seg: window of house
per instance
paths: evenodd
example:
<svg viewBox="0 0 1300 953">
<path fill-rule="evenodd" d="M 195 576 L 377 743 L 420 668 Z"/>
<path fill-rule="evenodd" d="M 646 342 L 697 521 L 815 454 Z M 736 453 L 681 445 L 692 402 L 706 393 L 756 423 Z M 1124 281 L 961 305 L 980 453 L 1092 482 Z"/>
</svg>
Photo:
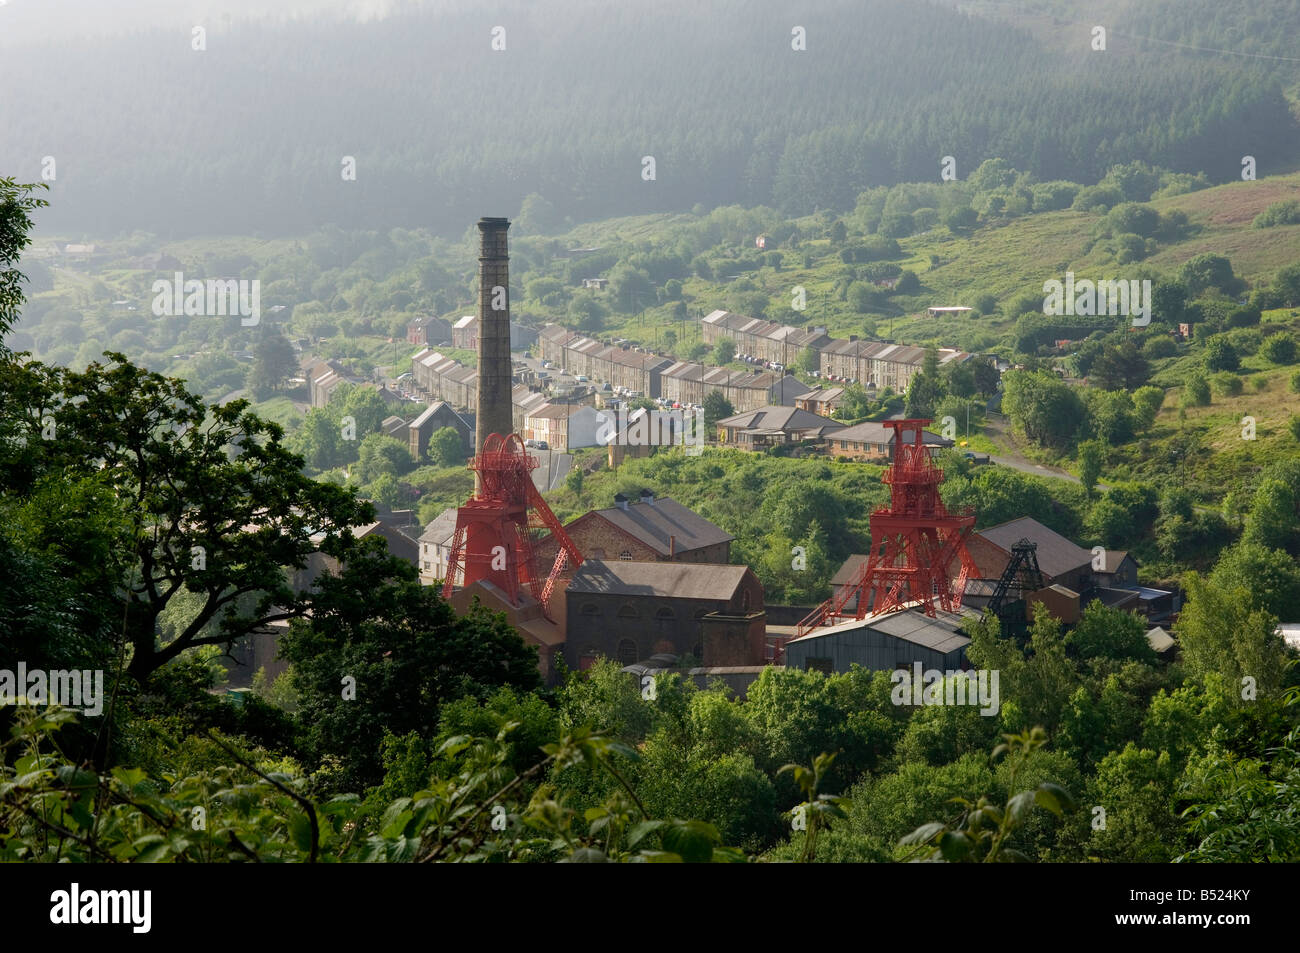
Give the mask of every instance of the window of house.
<svg viewBox="0 0 1300 953">
<path fill-rule="evenodd" d="M 827 675 L 833 674 L 833 659 L 828 658 L 808 657 L 805 662 L 805 670 L 810 671 L 817 671 Z"/>
<path fill-rule="evenodd" d="M 697 660 L 702 660 L 703 656 L 703 646 L 702 641 L 697 641 L 692 649 L 692 656 Z"/>
<path fill-rule="evenodd" d="M 625 561 L 632 561 L 632 553 L 628 550 L 623 550 L 620 553 L 619 559 Z"/>
<path fill-rule="evenodd" d="M 586 603 L 581 607 L 580 614 L 584 616 L 598 616 L 601 614 L 598 605 L 591 603 Z"/>
<path fill-rule="evenodd" d="M 633 619 L 638 618 L 639 614 L 635 608 L 629 604 L 625 604 L 620 607 L 617 614 L 618 618 Z"/>
<path fill-rule="evenodd" d="M 748 611 L 750 607 L 750 594 L 748 589 L 745 589 L 742 594 L 741 607 L 742 611 Z"/>
<path fill-rule="evenodd" d="M 635 664 L 638 660 L 638 650 L 635 642 L 630 639 L 621 639 L 618 645 L 618 658 L 621 665 L 625 666 Z"/>
</svg>

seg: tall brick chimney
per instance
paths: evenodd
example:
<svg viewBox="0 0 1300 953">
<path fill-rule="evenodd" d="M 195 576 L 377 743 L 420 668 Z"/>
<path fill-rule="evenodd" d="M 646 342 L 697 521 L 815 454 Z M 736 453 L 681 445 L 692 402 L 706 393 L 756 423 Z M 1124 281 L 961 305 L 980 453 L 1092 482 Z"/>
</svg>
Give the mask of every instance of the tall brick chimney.
<svg viewBox="0 0 1300 953">
<path fill-rule="evenodd" d="M 478 356 L 477 407 L 475 451 L 480 452 L 487 436 L 493 433 L 508 435 L 513 431 L 511 398 L 512 382 L 512 365 L 510 353 L 509 264 L 507 233 L 510 223 L 506 218 L 483 217 L 477 224 L 481 234 Z"/>
</svg>

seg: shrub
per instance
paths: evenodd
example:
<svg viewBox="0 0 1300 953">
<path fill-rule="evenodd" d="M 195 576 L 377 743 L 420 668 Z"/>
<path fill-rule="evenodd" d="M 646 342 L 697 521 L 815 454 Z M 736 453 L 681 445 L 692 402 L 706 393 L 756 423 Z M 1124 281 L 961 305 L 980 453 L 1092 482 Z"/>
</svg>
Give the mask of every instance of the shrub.
<svg viewBox="0 0 1300 953">
<path fill-rule="evenodd" d="M 1207 342 L 1205 353 L 1205 366 L 1210 372 L 1221 371 L 1235 371 L 1241 365 L 1236 351 L 1226 338 L 1219 336 L 1214 336 Z"/>
<path fill-rule="evenodd" d="M 1253 228 L 1265 228 L 1284 225 L 1300 224 L 1300 200 L 1285 200 L 1273 204 L 1269 206 L 1253 220 Z"/>
<path fill-rule="evenodd" d="M 1244 390 L 1244 381 L 1239 375 L 1225 371 L 1214 375 L 1213 382 L 1214 390 L 1222 396 L 1239 396 Z"/>
<path fill-rule="evenodd" d="M 1200 407 L 1210 405 L 1210 385 L 1203 376 L 1195 375 L 1187 380 L 1183 393 L 1183 402 L 1184 406 Z"/>
<path fill-rule="evenodd" d="M 1271 362 L 1277 364 L 1290 364 L 1295 362 L 1297 353 L 1295 339 L 1285 332 L 1280 332 L 1265 339 L 1261 348 L 1262 355 Z"/>
<path fill-rule="evenodd" d="M 1163 335 L 1150 338 L 1144 343 L 1141 350 L 1144 357 L 1150 360 L 1171 357 L 1177 353 L 1177 347 L 1172 338 Z"/>
</svg>

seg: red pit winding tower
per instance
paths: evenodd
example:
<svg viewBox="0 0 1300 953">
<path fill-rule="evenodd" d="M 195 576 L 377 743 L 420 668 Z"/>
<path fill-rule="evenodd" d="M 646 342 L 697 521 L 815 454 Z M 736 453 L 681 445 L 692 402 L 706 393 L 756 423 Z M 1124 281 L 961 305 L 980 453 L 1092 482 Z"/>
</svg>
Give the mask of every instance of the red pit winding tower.
<svg viewBox="0 0 1300 953">
<path fill-rule="evenodd" d="M 894 461 L 882 480 L 891 488 L 891 504 L 876 509 L 870 516 L 871 549 L 869 558 L 839 594 L 819 607 L 799 624 L 798 637 L 815 629 L 874 614 L 899 610 L 914 601 L 932 618 L 937 608 L 952 612 L 960 607 L 967 579 L 976 567 L 965 545 L 976 519 L 971 513 L 948 513 L 939 495 L 944 472 L 936 466 L 923 442 L 923 429 L 928 419 L 886 420 L 883 425 L 893 430 Z M 851 616 L 843 610 L 857 595 L 856 610 Z M 904 442 L 910 432 L 914 442 Z"/>
<path fill-rule="evenodd" d="M 540 602 L 544 615 L 552 621 L 548 606 L 558 578 L 567 565 L 580 566 L 583 558 L 532 482 L 531 471 L 539 462 L 526 452 L 518 435 L 503 436 L 494 433 L 487 436 L 482 450 L 469 464 L 476 474 L 476 492 L 459 510 L 443 592 L 449 600 L 460 575 L 466 587 L 480 580 L 490 581 L 504 592 L 512 604 L 519 607 L 524 592 Z M 555 561 L 545 583 L 539 588 L 535 570 L 533 530 L 548 530 L 559 542 Z"/>
</svg>

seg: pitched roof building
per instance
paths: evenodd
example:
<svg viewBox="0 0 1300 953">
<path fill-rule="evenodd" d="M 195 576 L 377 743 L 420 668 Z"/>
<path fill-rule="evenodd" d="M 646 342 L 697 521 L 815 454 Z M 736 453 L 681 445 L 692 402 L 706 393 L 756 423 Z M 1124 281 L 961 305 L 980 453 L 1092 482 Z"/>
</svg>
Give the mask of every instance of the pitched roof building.
<svg viewBox="0 0 1300 953">
<path fill-rule="evenodd" d="M 739 414 L 717 421 L 718 437 L 721 444 L 750 450 L 808 440 L 821 440 L 844 429 L 843 423 L 793 407 L 774 406 L 768 405 L 749 412 Z"/>
<path fill-rule="evenodd" d="M 661 653 L 690 657 L 710 665 L 762 665 L 765 629 L 762 586 L 748 566 L 587 559 L 574 574 L 565 593 L 566 660 L 572 668 L 585 669 L 602 655 L 628 666 Z"/>
<path fill-rule="evenodd" d="M 859 460 L 874 460 L 883 462 L 892 460 L 894 452 L 894 431 L 880 422 L 864 422 L 838 431 L 830 435 L 828 450 L 836 456 L 845 456 Z M 952 447 L 955 442 L 925 429 L 922 433 L 922 442 L 933 452 L 938 449 Z M 912 430 L 904 430 L 905 442 L 912 442 Z"/>
<path fill-rule="evenodd" d="M 647 562 L 662 561 L 689 563 L 728 563 L 733 536 L 703 517 L 669 497 L 655 497 L 650 490 L 643 490 L 638 501 L 630 501 L 620 495 L 613 507 L 591 511 L 565 525 L 565 531 L 585 558 Z M 548 570 L 555 555 L 554 543 L 549 537 L 540 541 L 536 548 L 539 560 Z"/>
</svg>

